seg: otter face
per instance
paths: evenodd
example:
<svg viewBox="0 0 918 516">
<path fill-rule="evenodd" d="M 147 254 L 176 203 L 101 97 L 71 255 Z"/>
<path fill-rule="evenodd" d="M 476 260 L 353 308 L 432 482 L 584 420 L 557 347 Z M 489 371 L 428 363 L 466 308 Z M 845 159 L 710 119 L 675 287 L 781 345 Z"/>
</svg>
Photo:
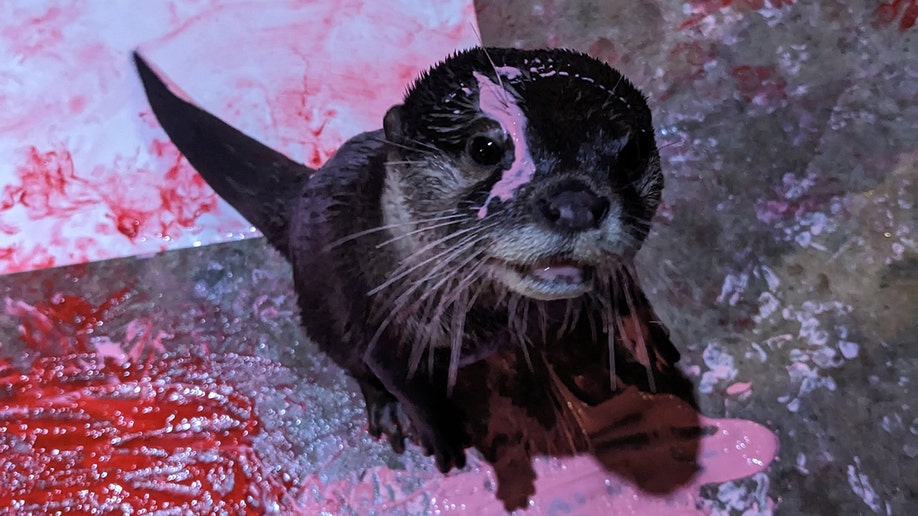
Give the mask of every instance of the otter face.
<svg viewBox="0 0 918 516">
<path fill-rule="evenodd" d="M 458 53 L 421 76 L 408 92 L 403 105 L 392 107 L 385 119 L 385 134 L 391 143 L 384 201 L 387 222 L 400 228 L 394 231 L 408 253 L 421 249 L 467 269 L 468 274 L 493 281 L 525 297 L 546 300 L 578 297 L 594 289 L 594 278 L 629 261 L 642 244 L 659 202 L 663 182 L 649 109 L 642 94 L 610 66 L 583 54 L 565 50 L 478 49 Z"/>
</svg>

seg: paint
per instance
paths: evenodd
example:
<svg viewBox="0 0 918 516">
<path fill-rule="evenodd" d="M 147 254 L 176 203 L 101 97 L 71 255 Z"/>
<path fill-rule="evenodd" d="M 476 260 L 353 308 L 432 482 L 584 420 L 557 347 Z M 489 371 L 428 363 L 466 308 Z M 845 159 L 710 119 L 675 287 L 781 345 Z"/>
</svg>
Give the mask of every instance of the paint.
<svg viewBox="0 0 918 516">
<path fill-rule="evenodd" d="M 665 494 L 654 494 L 643 491 L 630 481 L 607 471 L 591 456 L 534 459 L 535 492 L 525 513 L 536 516 L 569 513 L 587 515 L 706 514 L 700 507 L 699 489 L 702 485 L 742 478 L 764 471 L 777 454 L 777 439 L 767 428 L 749 421 L 725 419 L 719 420 L 701 417 L 700 424 L 716 427 L 714 434 L 702 439 L 699 454 L 700 471 L 689 483 Z M 416 489 L 405 489 L 417 476 L 409 472 L 392 470 L 382 467 L 372 468 L 363 473 L 361 483 L 352 478 L 324 484 L 313 478 L 309 485 L 312 496 L 304 495 L 298 501 L 302 513 L 314 514 L 324 511 L 339 513 L 349 510 L 364 512 L 370 507 L 376 507 L 386 514 L 444 513 L 467 514 L 498 514 L 504 511 L 502 502 L 495 497 L 495 474 L 490 466 L 472 459 L 471 471 L 441 477 L 437 474 L 425 475 Z M 371 489 L 375 484 L 386 489 Z"/>
<path fill-rule="evenodd" d="M 386 110 L 399 101 L 406 85 L 422 70 L 456 49 L 475 46 L 474 8 L 470 0 L 447 0 L 434 8 L 409 0 L 386 3 L 279 0 L 254 11 L 246 0 L 191 2 L 171 0 L 138 4 L 75 3 L 50 0 L 0 3 L 0 130 L 5 136 L 0 142 L 0 274 L 161 251 L 257 236 L 255 230 L 209 189 L 171 146 L 151 115 L 129 54 L 139 46 L 150 64 L 181 84 L 186 100 L 192 98 L 237 127 L 311 167 L 320 166 L 344 140 L 363 131 L 379 128 Z M 243 19 L 247 30 L 235 30 Z"/>
<path fill-rule="evenodd" d="M 499 84 L 479 72 L 472 72 L 478 84 L 479 96 L 479 109 L 498 123 L 514 145 L 514 158 L 510 167 L 502 173 L 501 177 L 492 187 L 487 198 L 477 214 L 479 218 L 487 217 L 489 203 L 494 199 L 504 200 L 512 198 L 517 189 L 531 180 L 535 172 L 535 166 L 529 152 L 525 134 L 527 121 L 515 98 Z"/>
<path fill-rule="evenodd" d="M 20 513 L 49 514 L 57 511 L 89 513 L 114 512 L 172 511 L 183 514 L 230 513 L 257 513 L 265 507 L 277 509 L 287 488 L 278 472 L 267 469 L 253 447 L 253 439 L 262 431 L 250 399 L 213 373 L 210 359 L 170 359 L 147 365 L 122 365 L 83 354 L 38 359 L 27 371 L 19 371 L 0 360 L 0 391 L 10 393 L 0 401 L 0 419 L 5 429 L 0 446 L 0 507 L 11 508 Z M 231 357 L 221 357 L 218 362 L 239 361 Z M 247 367 L 244 361 L 233 365 Z"/>
</svg>

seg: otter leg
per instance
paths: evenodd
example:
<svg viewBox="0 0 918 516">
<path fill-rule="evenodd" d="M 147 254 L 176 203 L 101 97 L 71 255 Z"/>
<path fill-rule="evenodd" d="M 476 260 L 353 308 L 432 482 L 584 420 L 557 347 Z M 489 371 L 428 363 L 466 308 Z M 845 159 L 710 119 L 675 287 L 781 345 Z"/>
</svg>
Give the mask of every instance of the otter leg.
<svg viewBox="0 0 918 516">
<path fill-rule="evenodd" d="M 383 343 L 378 343 L 365 358 L 366 365 L 375 374 L 387 395 L 395 398 L 404 414 L 410 422 L 411 431 L 427 454 L 433 454 L 439 470 L 444 473 L 448 472 L 452 466 L 464 468 L 466 460 L 464 450 L 467 440 L 463 421 L 458 410 L 446 397 L 445 374 L 434 373 L 432 382 L 428 374 L 421 373 L 409 376 L 406 359 L 392 352 L 397 346 L 388 346 Z"/>
<path fill-rule="evenodd" d="M 397 398 L 388 391 L 377 378 L 359 378 L 358 382 L 364 397 L 367 411 L 369 432 L 375 439 L 385 435 L 393 450 L 400 454 L 405 451 L 404 439 L 410 432 L 410 424 Z"/>
</svg>

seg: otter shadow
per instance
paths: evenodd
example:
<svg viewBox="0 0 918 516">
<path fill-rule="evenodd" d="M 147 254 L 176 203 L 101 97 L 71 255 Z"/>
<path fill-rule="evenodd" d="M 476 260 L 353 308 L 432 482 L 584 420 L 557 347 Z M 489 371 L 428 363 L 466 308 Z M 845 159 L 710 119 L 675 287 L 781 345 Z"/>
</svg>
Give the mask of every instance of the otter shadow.
<svg viewBox="0 0 918 516">
<path fill-rule="evenodd" d="M 594 361 L 559 364 L 546 354 L 532 355 L 530 365 L 521 351 L 506 351 L 465 368 L 459 378 L 460 395 L 455 398 L 470 420 L 468 429 L 472 443 L 494 467 L 498 482 L 497 495 L 508 511 L 525 507 L 535 491 L 536 474 L 531 461 L 536 456 L 564 456 L 590 454 L 608 471 L 629 480 L 643 491 L 655 494 L 670 493 L 689 483 L 699 470 L 698 458 L 701 439 L 714 430 L 702 426 L 695 404 L 691 383 L 675 369 L 669 374 L 679 376 L 665 379 L 666 393 L 649 393 L 639 380 L 632 381 L 628 373 L 617 369 L 619 386 L 614 393 L 609 389 L 608 368 L 603 378 L 590 375 L 602 370 Z"/>
</svg>

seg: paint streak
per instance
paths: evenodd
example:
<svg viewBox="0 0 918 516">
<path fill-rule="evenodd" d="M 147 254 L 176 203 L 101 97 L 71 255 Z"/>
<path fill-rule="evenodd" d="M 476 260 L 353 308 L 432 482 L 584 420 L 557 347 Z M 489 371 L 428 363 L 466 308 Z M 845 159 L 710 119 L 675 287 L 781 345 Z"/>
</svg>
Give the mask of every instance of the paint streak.
<svg viewBox="0 0 918 516">
<path fill-rule="evenodd" d="M 77 295 L 54 294 L 46 301 L 39 301 L 32 305 L 17 300 L 5 299 L 5 313 L 20 319 L 19 330 L 22 340 L 30 349 L 46 354 L 88 353 L 94 351 L 89 342 L 96 329 L 105 323 L 117 319 L 124 311 L 126 304 L 130 304 L 134 293 L 129 287 L 111 293 L 102 303 L 95 304 Z"/>
<path fill-rule="evenodd" d="M 206 360 L 196 358 L 174 359 L 144 366 L 120 365 L 87 354 L 38 359 L 27 371 L 20 371 L 0 360 L 0 419 L 5 430 L 0 441 L 0 506 L 24 514 L 64 512 L 95 513 L 140 513 L 162 511 L 172 514 L 261 513 L 268 507 L 278 510 L 287 486 L 266 468 L 252 446 L 253 439 L 261 430 L 250 399 L 211 373 Z"/>
<path fill-rule="evenodd" d="M 479 107 L 482 112 L 497 121 L 514 144 L 514 159 L 510 168 L 504 171 L 500 179 L 492 187 L 486 200 L 478 213 L 479 219 L 487 216 L 489 203 L 494 199 L 504 200 L 512 198 L 516 190 L 521 186 L 529 182 L 535 173 L 535 166 L 529 151 L 525 136 L 527 122 L 524 114 L 509 92 L 486 76 L 477 72 L 472 72 L 478 83 L 479 93 Z"/>
<path fill-rule="evenodd" d="M 200 216 L 217 211 L 217 197 L 171 143 L 153 139 L 149 151 L 155 164 L 150 168 L 165 170 L 164 174 L 151 172 L 134 161 L 119 156 L 111 167 L 96 166 L 89 174 L 79 170 L 69 149 L 61 146 L 46 151 L 29 145 L 20 152 L 21 162 L 15 169 L 16 179 L 5 186 L 0 194 L 0 227 L 2 233 L 28 239 L 20 244 L 5 247 L 8 251 L 0 256 L 3 268 L 8 272 L 60 264 L 59 259 L 85 261 L 98 258 L 100 236 L 120 234 L 130 240 L 156 238 L 167 242 L 198 230 Z M 75 228 L 86 224 L 90 214 L 96 214 L 109 223 L 95 223 L 90 234 Z M 34 233 L 22 234 L 22 217 L 41 228 Z M 26 243 L 32 251 L 25 257 Z M 68 249 L 69 253 L 62 256 L 60 249 Z"/>
<path fill-rule="evenodd" d="M 874 26 L 888 26 L 893 24 L 899 18 L 898 30 L 903 32 L 915 26 L 918 21 L 918 0 L 895 0 L 891 2 L 881 2 L 874 11 Z"/>
<path fill-rule="evenodd" d="M 93 199 L 85 194 L 85 181 L 77 177 L 71 153 L 65 148 L 43 151 L 34 146 L 28 146 L 25 150 L 23 162 L 16 167 L 16 175 L 20 181 L 16 184 L 9 184 L 4 187 L 0 201 L 0 210 L 7 211 L 17 205 L 22 206 L 30 218 L 37 219 L 52 216 L 70 216 L 91 204 Z"/>
</svg>

